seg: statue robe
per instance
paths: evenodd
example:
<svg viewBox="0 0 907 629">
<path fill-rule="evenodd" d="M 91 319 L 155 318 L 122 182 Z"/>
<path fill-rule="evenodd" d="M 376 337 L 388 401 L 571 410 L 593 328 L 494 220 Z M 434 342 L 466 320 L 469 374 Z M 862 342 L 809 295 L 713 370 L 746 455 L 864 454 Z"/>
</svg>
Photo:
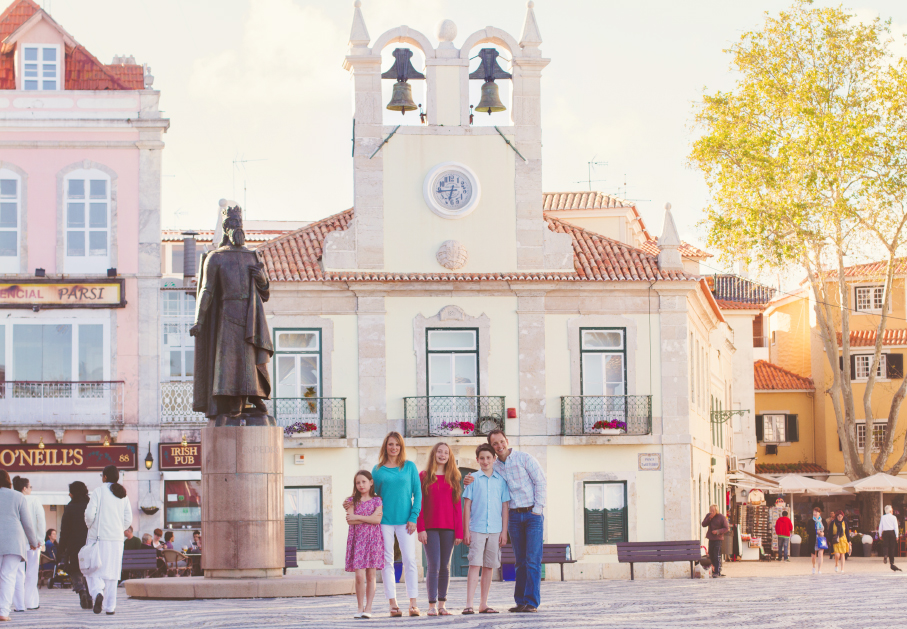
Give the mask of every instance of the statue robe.
<svg viewBox="0 0 907 629">
<path fill-rule="evenodd" d="M 205 256 L 198 284 L 197 303 L 199 314 L 197 321 L 202 327 L 196 340 L 193 409 L 213 419 L 219 413 L 214 396 L 251 396 L 269 400 L 271 390 L 268 364 L 273 354 L 273 347 L 262 304 L 269 299 L 269 282 L 264 278 L 253 280 L 250 267 L 261 265 L 254 251 L 248 249 L 223 246 Z M 206 312 L 201 312 L 206 301 Z"/>
</svg>

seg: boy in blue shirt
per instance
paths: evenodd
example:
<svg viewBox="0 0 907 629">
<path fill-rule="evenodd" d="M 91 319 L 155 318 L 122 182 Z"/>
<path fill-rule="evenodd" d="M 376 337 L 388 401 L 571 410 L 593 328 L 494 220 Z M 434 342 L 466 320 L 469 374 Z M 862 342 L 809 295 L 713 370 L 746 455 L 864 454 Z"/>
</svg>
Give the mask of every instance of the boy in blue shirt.
<svg viewBox="0 0 907 629">
<path fill-rule="evenodd" d="M 489 444 L 480 444 L 476 450 L 476 457 L 481 470 L 471 474 L 475 480 L 464 488 L 464 541 L 469 547 L 468 556 L 469 568 L 467 580 L 467 605 L 462 614 L 474 614 L 472 603 L 475 588 L 481 571 L 481 600 L 479 613 L 499 613 L 487 605 L 493 570 L 501 565 L 501 545 L 506 544 L 510 496 L 506 481 L 494 470 L 495 452 Z"/>
</svg>

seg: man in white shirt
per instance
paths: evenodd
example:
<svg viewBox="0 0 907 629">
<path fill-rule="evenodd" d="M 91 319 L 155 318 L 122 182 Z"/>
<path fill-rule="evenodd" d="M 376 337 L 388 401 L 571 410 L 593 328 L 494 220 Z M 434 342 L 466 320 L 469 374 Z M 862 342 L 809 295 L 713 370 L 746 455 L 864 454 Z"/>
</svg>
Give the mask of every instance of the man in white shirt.
<svg viewBox="0 0 907 629">
<path fill-rule="evenodd" d="M 881 517 L 878 529 L 879 534 L 882 540 L 882 549 L 883 555 L 887 555 L 888 563 L 893 571 L 901 571 L 901 569 L 895 566 L 894 559 L 897 552 L 898 528 L 898 523 L 897 519 L 893 514 L 893 509 L 891 505 L 887 505 L 884 509 L 885 513 Z"/>
</svg>

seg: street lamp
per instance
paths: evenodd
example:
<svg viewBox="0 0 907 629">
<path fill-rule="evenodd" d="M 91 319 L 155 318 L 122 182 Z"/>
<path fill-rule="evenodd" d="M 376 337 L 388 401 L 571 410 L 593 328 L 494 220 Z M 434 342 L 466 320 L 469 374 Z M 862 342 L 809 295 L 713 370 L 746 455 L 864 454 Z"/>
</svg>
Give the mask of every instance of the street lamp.
<svg viewBox="0 0 907 629">
<path fill-rule="evenodd" d="M 145 466 L 147 470 L 151 470 L 153 466 L 154 460 L 151 451 L 151 443 L 149 440 L 149 445 L 148 452 L 145 458 Z"/>
</svg>

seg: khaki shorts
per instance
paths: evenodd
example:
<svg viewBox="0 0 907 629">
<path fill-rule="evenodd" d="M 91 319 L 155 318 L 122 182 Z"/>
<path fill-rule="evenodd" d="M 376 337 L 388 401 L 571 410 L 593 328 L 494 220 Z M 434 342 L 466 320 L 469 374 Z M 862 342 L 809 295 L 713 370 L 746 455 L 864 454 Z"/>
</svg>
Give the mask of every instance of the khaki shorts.
<svg viewBox="0 0 907 629">
<path fill-rule="evenodd" d="M 480 566 L 488 568 L 499 568 L 501 564 L 500 533 L 496 533 L 484 534 L 470 531 L 471 541 L 468 553 L 468 564 L 471 566 Z"/>
</svg>

